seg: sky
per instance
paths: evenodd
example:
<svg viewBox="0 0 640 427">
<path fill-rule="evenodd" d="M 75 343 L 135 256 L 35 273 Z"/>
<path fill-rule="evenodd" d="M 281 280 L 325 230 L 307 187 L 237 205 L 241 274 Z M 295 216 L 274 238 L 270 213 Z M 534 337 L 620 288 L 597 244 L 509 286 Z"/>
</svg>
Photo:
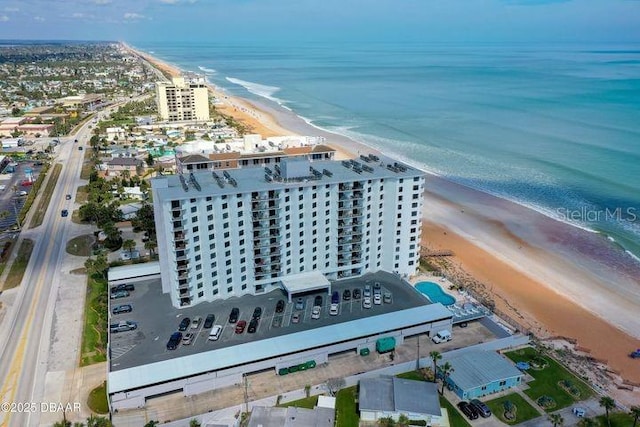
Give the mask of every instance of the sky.
<svg viewBox="0 0 640 427">
<path fill-rule="evenodd" d="M 298 40 L 303 41 L 347 41 L 502 42 L 613 42 L 640 43 L 640 0 L 0 0 L 0 39 L 109 40 L 123 40 L 129 42 L 218 40 L 225 42 Z"/>
</svg>

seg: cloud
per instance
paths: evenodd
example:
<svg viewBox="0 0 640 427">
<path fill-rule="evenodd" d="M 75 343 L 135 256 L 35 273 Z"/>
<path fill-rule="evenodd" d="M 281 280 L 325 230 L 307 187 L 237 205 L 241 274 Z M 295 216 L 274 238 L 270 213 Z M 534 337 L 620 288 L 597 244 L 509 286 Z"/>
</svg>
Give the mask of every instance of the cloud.
<svg viewBox="0 0 640 427">
<path fill-rule="evenodd" d="M 44 18 L 40 16 L 35 16 L 33 19 L 36 21 L 41 22 L 45 21 L 45 18 Z"/>
<path fill-rule="evenodd" d="M 0 22 L 5 22 L 9 21 L 9 17 L 6 15 L 0 15 Z"/>
<path fill-rule="evenodd" d="M 4 10 L 6 12 L 17 12 L 21 10 L 17 7 L 5 7 Z"/>
<path fill-rule="evenodd" d="M 112 0 L 92 0 L 93 3 L 97 5 L 106 5 L 112 3 Z"/>
<path fill-rule="evenodd" d="M 76 12 L 71 15 L 72 18 L 77 18 L 77 19 L 86 17 L 84 13 Z"/>
<path fill-rule="evenodd" d="M 131 20 L 129 21 L 144 19 L 145 17 L 144 15 L 132 12 L 126 12 L 125 14 L 124 12 L 123 18 L 126 20 Z"/>
</svg>

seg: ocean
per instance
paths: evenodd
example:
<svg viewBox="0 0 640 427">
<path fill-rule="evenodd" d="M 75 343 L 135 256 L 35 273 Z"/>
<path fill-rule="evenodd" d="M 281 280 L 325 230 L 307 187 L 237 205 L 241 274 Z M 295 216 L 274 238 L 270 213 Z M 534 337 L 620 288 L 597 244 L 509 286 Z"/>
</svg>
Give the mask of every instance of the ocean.
<svg viewBox="0 0 640 427">
<path fill-rule="evenodd" d="M 135 46 L 185 70 L 197 72 L 234 95 L 271 102 L 288 109 L 315 126 L 353 138 L 458 183 L 511 200 L 554 218 L 600 234 L 640 263 L 640 46 L 610 45 L 546 45 L 532 44 L 490 45 L 354 43 L 314 44 L 259 44 L 219 45 L 212 43 L 131 43 Z"/>
</svg>

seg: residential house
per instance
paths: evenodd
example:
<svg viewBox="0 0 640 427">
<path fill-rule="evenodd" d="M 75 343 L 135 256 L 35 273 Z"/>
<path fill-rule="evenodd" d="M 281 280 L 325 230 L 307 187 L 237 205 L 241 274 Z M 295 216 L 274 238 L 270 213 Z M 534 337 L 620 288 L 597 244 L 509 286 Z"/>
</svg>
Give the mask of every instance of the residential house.
<svg viewBox="0 0 640 427">
<path fill-rule="evenodd" d="M 133 158 L 123 157 L 117 157 L 107 162 L 107 167 L 106 176 L 122 176 L 126 170 L 130 176 L 138 175 L 138 169 L 143 167 L 143 163 L 141 160 Z"/>
</svg>

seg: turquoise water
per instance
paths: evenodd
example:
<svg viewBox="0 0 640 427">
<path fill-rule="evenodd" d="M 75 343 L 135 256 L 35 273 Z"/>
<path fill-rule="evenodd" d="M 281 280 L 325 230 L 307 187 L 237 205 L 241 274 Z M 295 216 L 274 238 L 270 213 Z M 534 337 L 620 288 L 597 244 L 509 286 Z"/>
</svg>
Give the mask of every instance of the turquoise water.
<svg viewBox="0 0 640 427">
<path fill-rule="evenodd" d="M 318 126 L 353 138 L 400 157 L 454 181 L 521 203 L 551 216 L 603 234 L 633 257 L 640 255 L 640 193 L 638 186 L 640 167 L 640 46 L 610 45 L 476 45 L 398 44 L 269 44 L 217 45 L 213 43 L 177 43 L 169 44 L 133 44 L 187 70 L 196 71 L 233 94 L 279 104 Z"/>
<path fill-rule="evenodd" d="M 437 303 L 439 302 L 446 306 L 453 305 L 455 302 L 455 298 L 452 297 L 444 292 L 441 287 L 437 283 L 426 281 L 420 282 L 415 285 L 415 288 L 423 294 L 427 296 L 432 303 Z"/>
<path fill-rule="evenodd" d="M 175 155 L 175 151 L 172 149 L 168 149 L 160 150 L 156 148 L 152 148 L 147 151 L 154 157 L 168 156 L 172 156 Z"/>
</svg>

